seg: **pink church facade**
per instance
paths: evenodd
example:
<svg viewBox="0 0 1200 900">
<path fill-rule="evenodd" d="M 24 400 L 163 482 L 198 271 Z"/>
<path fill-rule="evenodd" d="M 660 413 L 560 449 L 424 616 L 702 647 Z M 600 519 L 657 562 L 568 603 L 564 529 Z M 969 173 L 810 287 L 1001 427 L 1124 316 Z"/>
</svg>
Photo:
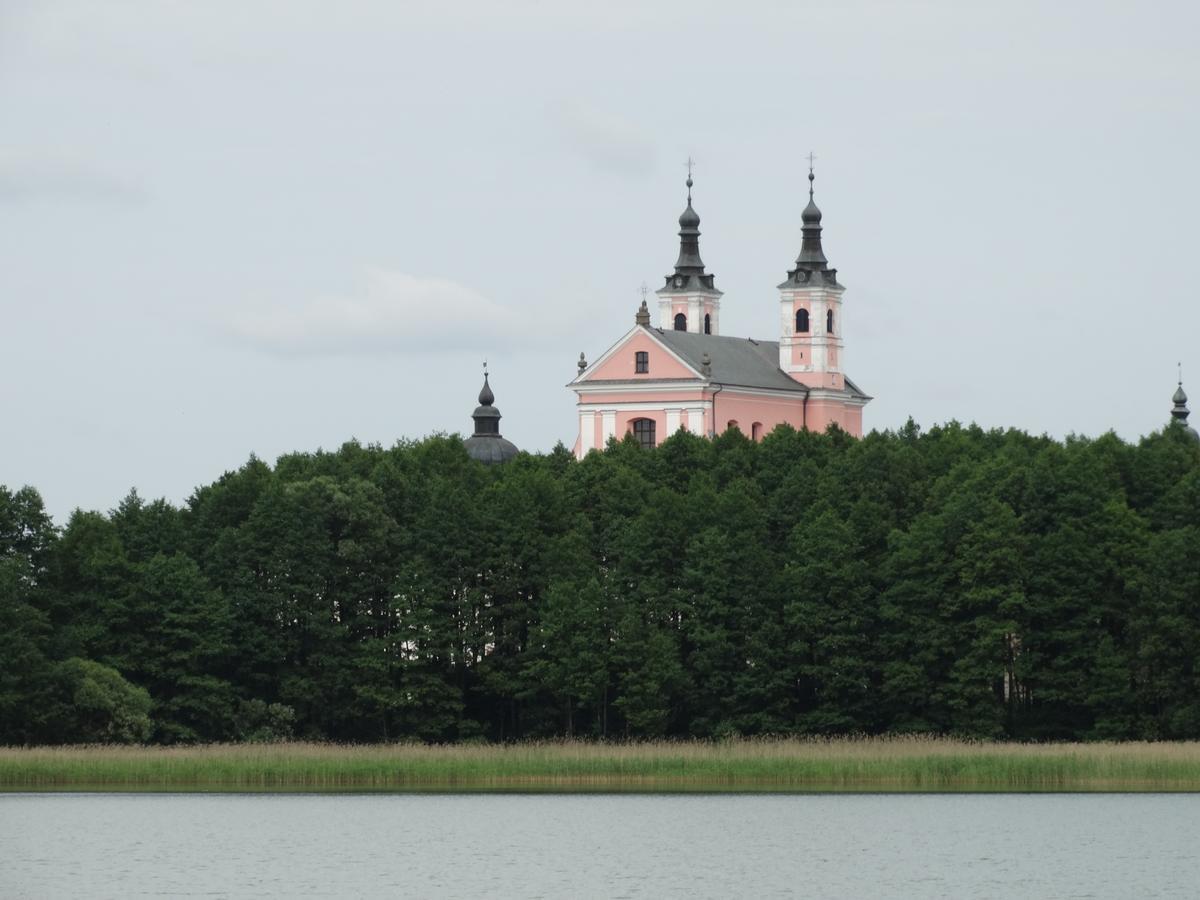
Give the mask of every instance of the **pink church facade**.
<svg viewBox="0 0 1200 900">
<path fill-rule="evenodd" d="M 658 321 L 655 325 L 644 300 L 632 328 L 589 366 L 581 354 L 579 375 L 567 386 L 576 393 L 580 431 L 573 450 L 578 458 L 605 446 L 608 440 L 631 434 L 644 446 L 655 446 L 680 429 L 711 437 L 735 427 L 757 441 L 781 424 L 821 432 L 833 423 L 854 436 L 862 436 L 862 409 L 870 399 L 845 375 L 842 319 L 844 287 L 837 281 L 837 270 L 829 267 L 821 245 L 821 214 L 814 201 L 810 173 L 810 201 L 803 213 L 802 250 L 786 280 L 777 287 L 781 329 L 776 341 L 722 336 L 719 331 L 721 297 L 699 254 L 699 217 L 692 208 L 690 175 L 687 207 L 680 219 L 680 254 L 673 273 L 656 293 Z"/>
</svg>

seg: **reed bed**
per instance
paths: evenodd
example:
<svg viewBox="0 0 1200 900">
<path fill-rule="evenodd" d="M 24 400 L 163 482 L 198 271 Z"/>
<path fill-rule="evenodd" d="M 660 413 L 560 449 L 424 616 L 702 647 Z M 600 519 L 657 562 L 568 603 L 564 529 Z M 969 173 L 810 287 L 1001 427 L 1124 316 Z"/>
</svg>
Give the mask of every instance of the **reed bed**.
<svg viewBox="0 0 1200 900">
<path fill-rule="evenodd" d="M 931 737 L 753 739 L 707 742 L 604 743 L 561 741 L 502 745 L 330 744 L 325 743 L 223 744 L 180 747 L 95 746 L 0 748 L 0 790 L 254 790 L 653 791 L 1200 791 L 1200 743 L 1144 743 L 1024 744 L 977 742 Z"/>
</svg>

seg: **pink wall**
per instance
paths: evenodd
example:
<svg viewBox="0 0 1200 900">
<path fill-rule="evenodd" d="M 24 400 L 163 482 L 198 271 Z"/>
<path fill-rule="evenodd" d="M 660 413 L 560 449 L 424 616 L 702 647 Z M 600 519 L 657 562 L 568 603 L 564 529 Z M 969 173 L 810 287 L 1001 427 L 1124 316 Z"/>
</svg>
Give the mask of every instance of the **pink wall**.
<svg viewBox="0 0 1200 900">
<path fill-rule="evenodd" d="M 753 424 L 757 422 L 762 424 L 764 436 L 778 425 L 786 423 L 798 429 L 803 427 L 803 416 L 802 397 L 798 395 L 784 399 L 741 394 L 727 389 L 717 394 L 715 414 L 718 432 L 724 432 L 730 420 L 736 420 L 743 434 L 751 437 Z"/>
<path fill-rule="evenodd" d="M 836 401 L 810 400 L 808 410 L 809 426 L 812 431 L 824 431 L 830 423 L 834 423 L 855 437 L 861 437 L 862 429 L 862 407 L 851 407 Z"/>
<path fill-rule="evenodd" d="M 700 406 L 704 401 L 714 400 L 716 429 L 718 433 L 725 431 L 732 419 L 744 435 L 753 437 L 755 424 L 761 425 L 760 438 L 768 434 L 781 424 L 823 432 L 831 422 L 858 438 L 862 432 L 862 408 L 849 406 L 838 400 L 809 399 L 806 413 L 802 394 L 777 397 L 741 393 L 729 388 L 718 392 L 695 390 L 670 394 L 642 393 L 605 394 L 597 393 L 580 395 L 580 402 L 599 406 L 593 420 L 592 447 L 604 448 L 603 409 L 608 405 L 655 402 Z M 614 433 L 618 440 L 631 431 L 634 419 L 649 418 L 656 422 L 656 442 L 661 443 L 669 437 L 666 409 L 615 410 Z M 680 415 L 680 424 L 694 434 L 707 435 L 713 427 L 713 414 L 708 410 L 701 410 L 700 421 L 691 421 L 691 416 L 685 408 Z M 577 454 L 580 443 L 577 439 L 575 448 Z"/>
<path fill-rule="evenodd" d="M 839 390 L 844 389 L 844 377 L 841 373 L 817 372 L 792 372 L 788 375 L 798 382 L 812 388 L 829 388 Z"/>
<path fill-rule="evenodd" d="M 727 390 L 717 394 L 715 414 L 719 432 L 726 429 L 730 420 L 736 420 L 740 431 L 747 436 L 752 436 L 754 423 L 761 423 L 763 437 L 777 426 L 785 423 L 797 429 L 805 427 L 805 411 L 802 397 L 779 399 L 740 394 Z M 840 402 L 811 399 L 807 407 L 807 428 L 814 431 L 823 431 L 832 421 L 857 438 L 862 432 L 862 407 L 851 407 Z"/>
<path fill-rule="evenodd" d="M 696 373 L 673 358 L 658 342 L 654 340 L 643 330 L 639 329 L 620 345 L 606 361 L 588 374 L 585 380 L 598 379 L 618 379 L 639 380 L 660 378 L 685 378 L 696 377 Z M 649 358 L 649 373 L 641 374 L 635 373 L 635 353 L 640 351 L 648 352 Z"/>
<path fill-rule="evenodd" d="M 652 419 L 656 424 L 656 444 L 661 444 L 668 436 L 666 429 L 666 417 L 664 411 L 619 411 L 616 417 L 616 436 L 619 440 L 632 431 L 632 422 L 636 419 Z"/>
</svg>

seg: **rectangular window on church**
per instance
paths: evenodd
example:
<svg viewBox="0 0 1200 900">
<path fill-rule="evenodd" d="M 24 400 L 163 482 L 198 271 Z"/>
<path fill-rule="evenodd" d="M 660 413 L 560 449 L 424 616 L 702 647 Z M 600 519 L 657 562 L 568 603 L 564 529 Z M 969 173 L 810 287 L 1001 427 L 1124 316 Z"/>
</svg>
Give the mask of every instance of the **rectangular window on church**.
<svg viewBox="0 0 1200 900">
<path fill-rule="evenodd" d="M 648 374 L 648 352 L 642 351 L 635 352 L 635 374 Z"/>
</svg>

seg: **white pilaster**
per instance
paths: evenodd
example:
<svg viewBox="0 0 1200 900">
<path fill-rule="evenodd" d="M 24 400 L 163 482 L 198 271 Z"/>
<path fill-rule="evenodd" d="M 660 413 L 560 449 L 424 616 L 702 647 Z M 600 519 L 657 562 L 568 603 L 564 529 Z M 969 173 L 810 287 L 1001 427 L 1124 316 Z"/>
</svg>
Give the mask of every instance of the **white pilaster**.
<svg viewBox="0 0 1200 900">
<path fill-rule="evenodd" d="M 580 410 L 580 456 L 586 455 L 589 450 L 594 448 L 595 422 L 595 411 L 590 411 Z"/>
<path fill-rule="evenodd" d="M 668 408 L 666 411 L 666 430 L 668 435 L 673 434 L 680 429 L 681 423 L 681 410 L 678 408 Z"/>
<path fill-rule="evenodd" d="M 606 410 L 602 412 L 602 438 L 603 446 L 607 446 L 608 440 L 615 436 L 616 424 L 616 410 Z"/>
<path fill-rule="evenodd" d="M 811 367 L 814 371 L 821 372 L 826 371 L 827 360 L 826 345 L 823 338 L 817 337 L 813 342 L 810 349 L 811 357 Z"/>
<path fill-rule="evenodd" d="M 670 296 L 666 297 L 660 297 L 659 302 L 660 321 L 659 327 L 664 330 L 670 330 L 674 328 L 673 319 L 673 307 Z"/>
</svg>

